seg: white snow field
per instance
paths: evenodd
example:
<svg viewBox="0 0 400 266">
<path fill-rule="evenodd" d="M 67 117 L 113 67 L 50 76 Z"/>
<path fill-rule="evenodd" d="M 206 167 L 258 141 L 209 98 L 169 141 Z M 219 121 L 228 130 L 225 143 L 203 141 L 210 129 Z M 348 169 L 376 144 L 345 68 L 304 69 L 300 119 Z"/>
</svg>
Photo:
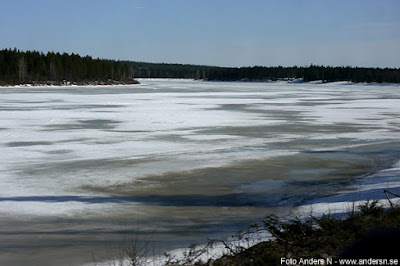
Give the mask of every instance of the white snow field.
<svg viewBox="0 0 400 266">
<path fill-rule="evenodd" d="M 205 242 L 208 237 L 225 237 L 269 214 L 286 215 L 308 212 L 343 212 L 351 203 L 368 199 L 385 200 L 383 189 L 388 188 L 398 194 L 400 186 L 398 162 L 400 157 L 400 85 L 351 84 L 344 82 L 321 84 L 276 82 L 266 83 L 231 82 L 208 82 L 185 80 L 143 79 L 140 85 L 109 86 L 29 87 L 0 87 L 0 237 L 0 264 L 22 265 L 28 260 L 39 265 L 67 265 L 91 262 L 93 253 L 111 249 L 129 234 L 144 238 L 151 236 L 160 250 Z"/>
</svg>

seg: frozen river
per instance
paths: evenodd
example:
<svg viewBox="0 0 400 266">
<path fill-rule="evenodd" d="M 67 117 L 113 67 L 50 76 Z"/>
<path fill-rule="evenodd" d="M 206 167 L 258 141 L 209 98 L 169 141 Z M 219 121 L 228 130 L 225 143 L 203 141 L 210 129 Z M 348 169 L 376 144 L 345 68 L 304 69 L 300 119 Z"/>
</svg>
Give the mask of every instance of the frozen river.
<svg viewBox="0 0 400 266">
<path fill-rule="evenodd" d="M 207 237 L 222 237 L 271 213 L 282 215 L 289 214 L 293 206 L 298 206 L 308 201 L 354 189 L 354 184 L 364 177 L 390 167 L 400 159 L 400 86 L 351 85 L 344 83 L 313 84 L 309 83 L 285 83 L 205 82 L 185 80 L 140 80 L 142 85 L 102 87 L 4 87 L 0 90 L 0 263 L 23 263 L 27 260 L 43 263 L 59 259 L 58 266 L 92 259 L 91 251 L 105 248 L 121 240 L 128 234 L 151 235 L 160 247 L 171 247 L 206 241 Z"/>
</svg>

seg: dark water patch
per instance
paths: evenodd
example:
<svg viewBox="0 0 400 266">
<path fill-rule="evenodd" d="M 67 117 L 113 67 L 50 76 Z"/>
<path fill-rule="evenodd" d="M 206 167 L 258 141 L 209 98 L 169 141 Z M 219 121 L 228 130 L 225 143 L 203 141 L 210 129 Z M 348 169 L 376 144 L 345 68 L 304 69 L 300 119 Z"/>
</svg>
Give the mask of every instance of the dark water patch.
<svg viewBox="0 0 400 266">
<path fill-rule="evenodd" d="M 299 145 L 303 145 L 307 147 L 311 146 L 311 147 L 316 145 L 334 147 L 340 145 L 340 143 L 346 143 L 350 145 L 364 144 L 368 144 L 365 140 L 361 140 L 356 138 L 333 138 L 329 139 L 319 138 L 312 139 L 308 138 L 303 138 L 305 139 L 297 139 L 292 142 L 294 144 Z M 375 143 L 370 143 L 373 144 Z"/>
<path fill-rule="evenodd" d="M 73 139 L 68 139 L 57 141 L 60 143 L 75 143 L 73 142 L 78 143 L 83 142 L 91 140 L 91 138 L 77 138 Z"/>
<path fill-rule="evenodd" d="M 64 100 L 60 99 L 56 99 L 52 100 L 41 101 L 23 100 L 7 100 L 8 103 L 25 104 L 40 104 L 57 103 L 61 103 L 65 102 Z"/>
<path fill-rule="evenodd" d="M 0 197 L 0 202 L 10 201 L 13 202 L 29 202 L 52 203 L 78 202 L 82 203 L 93 204 L 118 203 L 138 203 L 148 205 L 183 207 L 263 207 L 270 207 L 283 206 L 287 204 L 292 205 L 293 201 L 297 201 L 304 198 L 304 196 L 296 195 L 287 196 L 283 195 L 274 197 L 263 197 L 259 195 L 240 193 L 234 193 L 236 194 L 218 195 L 214 196 L 197 194 L 193 195 L 158 195 L 136 196 L 120 196 L 98 197 L 68 196 L 38 196 L 16 197 Z"/>
<path fill-rule="evenodd" d="M 29 142 L 9 142 L 5 144 L 6 146 L 11 147 L 21 147 L 30 146 L 47 145 L 51 145 L 55 144 L 53 142 L 43 141 L 33 141 Z"/>
<path fill-rule="evenodd" d="M 144 163 L 153 162 L 156 160 L 153 158 L 112 158 L 110 159 L 89 159 L 66 161 L 61 161 L 41 163 L 35 164 L 28 167 L 21 167 L 17 169 L 21 177 L 24 177 L 32 175 L 39 177 L 43 175 L 48 176 L 52 176 L 55 178 L 64 178 L 69 175 L 77 175 L 81 174 L 80 170 L 85 172 L 90 171 L 94 173 L 99 173 L 113 169 L 127 168 L 126 172 L 131 168 L 139 164 Z"/>
<path fill-rule="evenodd" d="M 330 193 L 333 188 L 341 188 L 352 177 L 365 173 L 365 169 L 369 162 L 365 163 L 361 159 L 350 161 L 347 157 L 340 161 L 331 161 L 332 157 L 320 159 L 314 157 L 310 157 L 300 160 L 294 156 L 287 156 L 282 162 L 278 159 L 263 161 L 242 163 L 235 166 L 205 169 L 165 174 L 157 176 L 148 176 L 130 183 L 100 187 L 87 186 L 82 188 L 92 191 L 107 193 L 113 193 L 125 195 L 137 194 L 142 195 L 174 195 L 178 193 L 200 193 L 209 195 L 232 194 L 244 195 L 246 197 L 254 196 L 266 200 L 270 200 L 280 195 L 288 195 L 295 196 L 297 191 L 304 191 L 298 197 L 303 198 L 312 190 L 322 194 Z"/>
<path fill-rule="evenodd" d="M 372 154 L 382 154 L 382 151 L 370 150 L 361 151 L 339 150 L 321 150 L 317 151 L 309 150 L 307 151 L 300 151 L 303 153 L 323 154 L 329 154 L 327 153 L 336 154 L 365 154 L 363 155 Z M 385 151 L 384 153 L 388 155 L 392 154 L 393 155 L 399 155 L 400 153 L 400 151 Z"/>
<path fill-rule="evenodd" d="M 322 125 L 311 123 L 304 123 L 308 120 L 309 121 L 312 119 L 308 117 L 304 120 L 295 122 L 256 126 L 248 126 L 244 127 L 240 126 L 228 126 L 204 128 L 195 130 L 195 134 L 207 134 L 230 135 L 260 138 L 276 138 L 283 134 L 284 135 L 291 134 L 309 136 L 310 134 L 321 133 L 327 134 L 331 133 L 336 135 L 342 133 L 353 133 L 376 128 L 352 124 L 339 123 L 331 125 Z M 279 117 L 282 119 L 286 121 L 284 117 Z"/>
<path fill-rule="evenodd" d="M 261 113 L 263 110 L 250 109 L 255 105 L 253 104 L 235 104 L 232 103 L 228 104 L 219 104 L 215 107 L 207 108 L 207 107 L 202 109 L 207 111 L 211 110 L 222 111 L 234 111 L 238 112 L 257 113 Z"/>
<path fill-rule="evenodd" d="M 299 119 L 306 119 L 309 117 L 302 117 L 300 111 L 282 110 L 269 109 L 257 108 L 259 106 L 263 107 L 264 106 L 271 106 L 271 104 L 263 103 L 253 103 L 251 104 L 220 104 L 216 107 L 210 108 L 205 108 L 205 110 L 214 110 L 221 111 L 219 110 L 228 111 L 233 111 L 250 113 L 263 114 L 273 119 L 284 119 L 290 121 L 295 121 Z M 290 120 L 295 117 L 295 120 Z M 278 104 L 281 105 L 283 104 Z"/>
<path fill-rule="evenodd" d="M 0 111 L 34 111 L 43 109 L 43 108 L 27 107 L 9 107 L 7 108 L 0 108 Z"/>
<path fill-rule="evenodd" d="M 94 129 L 99 130 L 114 129 L 117 125 L 121 123 L 121 122 L 116 120 L 100 119 L 94 119 L 92 120 L 80 120 L 74 123 L 68 124 L 53 124 L 45 125 L 45 131 L 69 130 L 75 130 Z"/>
<path fill-rule="evenodd" d="M 90 112 L 94 113 L 115 113 L 115 110 L 108 110 L 110 111 L 104 110 L 97 110 L 93 111 Z"/>
<path fill-rule="evenodd" d="M 6 236 L 9 235 L 16 235 L 14 236 L 21 235 L 94 235 L 102 233 L 119 233 L 111 230 L 100 230 L 92 229 L 90 230 L 63 230 L 43 231 L 15 231 L 11 232 L 7 231 L 0 231 L 0 235 Z M 129 234 L 129 231 L 125 232 Z"/>
<path fill-rule="evenodd" d="M 215 108 L 211 108 L 211 109 L 218 110 L 232 110 L 230 111 L 238 110 L 242 110 L 248 108 L 252 106 L 252 104 L 220 104 L 219 107 Z"/>
<path fill-rule="evenodd" d="M 112 129 L 108 130 L 104 130 L 108 132 L 126 133 L 140 134 L 143 133 L 153 133 L 153 131 L 143 130 L 123 130 L 115 129 Z"/>
<path fill-rule="evenodd" d="M 379 188 L 380 189 L 371 189 L 360 191 L 356 191 L 333 196 L 329 198 L 329 202 L 336 202 L 334 203 L 343 202 L 367 201 L 370 200 L 382 200 L 387 199 L 383 189 Z M 322 196 L 314 199 L 312 201 L 313 204 L 321 203 L 325 203 L 326 201 L 326 196 Z"/>
<path fill-rule="evenodd" d="M 287 206 L 301 202 L 308 198 L 327 196 L 345 190 L 346 186 L 351 186 L 355 178 L 364 176 L 390 167 L 400 159 L 399 143 L 390 143 L 384 144 L 380 143 L 349 148 L 332 152 L 304 152 L 261 160 L 250 160 L 223 167 L 206 168 L 188 171 L 166 173 L 161 175 L 147 176 L 131 182 L 125 182 L 117 185 L 113 184 L 106 187 L 102 186 L 86 186 L 81 189 L 109 194 L 124 195 L 138 195 L 142 196 L 153 195 L 174 196 L 178 193 L 190 195 L 207 195 L 215 197 L 221 201 L 226 200 L 222 195 L 235 195 L 230 200 L 235 199 L 237 203 L 231 206 L 240 206 L 243 202 L 244 206 L 273 206 L 272 202 L 278 206 Z M 299 149 L 288 142 L 285 148 Z M 247 198 L 248 202 L 241 200 L 241 195 Z M 320 147 L 316 141 L 315 148 Z"/>
<path fill-rule="evenodd" d="M 46 104 L 53 103 L 57 103 L 58 101 L 45 101 L 41 102 L 26 102 L 16 103 L 20 105 L 32 103 L 41 104 L 43 105 L 34 106 L 30 106 L 6 107 L 0 107 L 0 111 L 29 111 L 50 110 L 85 110 L 100 109 L 119 108 L 124 107 L 124 105 L 106 104 L 90 104 L 70 105 L 66 104 L 54 105 L 48 105 Z"/>
<path fill-rule="evenodd" d="M 385 143 L 374 143 L 345 148 L 344 149 L 328 150 L 302 150 L 301 153 L 308 154 L 315 154 L 321 156 L 330 154 L 340 156 L 360 156 L 373 159 L 376 162 L 370 165 L 372 166 L 381 169 L 389 168 L 400 159 L 400 143 L 396 142 L 389 142 Z"/>
<path fill-rule="evenodd" d="M 98 105 L 94 104 L 96 105 L 71 105 L 53 106 L 48 106 L 44 109 L 59 110 L 78 110 L 85 109 L 89 110 L 91 109 L 106 108 L 116 108 L 125 107 L 122 105 L 114 105 L 110 104 Z"/>
<path fill-rule="evenodd" d="M 319 181 L 315 180 L 305 181 L 295 181 L 285 182 L 282 186 L 278 187 L 265 185 L 263 189 L 259 189 L 264 186 L 257 182 L 247 184 L 256 186 L 258 191 L 253 193 L 243 192 L 231 193 L 218 195 L 202 194 L 179 194 L 167 195 L 157 194 L 135 195 L 120 195 L 91 197 L 87 196 L 72 196 L 68 195 L 60 196 L 35 196 L 13 197 L 0 197 L 0 202 L 4 202 L 8 201 L 15 202 L 26 202 L 55 203 L 78 202 L 88 204 L 126 204 L 130 203 L 163 207 L 260 207 L 264 208 L 277 207 L 289 207 L 298 206 L 307 201 L 332 195 L 335 195 L 336 191 L 343 190 L 351 184 L 352 180 L 348 179 L 340 180 L 325 180 Z M 179 193 L 179 189 L 174 193 Z"/>
<path fill-rule="evenodd" d="M 184 143 L 203 142 L 206 140 L 196 140 L 190 139 L 190 134 L 188 139 L 186 136 L 188 136 L 184 134 L 184 131 L 182 131 L 182 134 L 172 134 L 154 135 L 148 136 L 144 139 L 151 141 L 154 140 L 158 140 L 171 142 Z M 216 141 L 212 139 L 211 139 L 210 141 Z M 217 140 L 220 141 L 222 140 Z"/>
<path fill-rule="evenodd" d="M 61 154 L 68 154 L 73 152 L 73 150 L 63 149 L 58 149 L 60 150 L 56 150 L 48 151 L 45 153 L 54 155 Z"/>
<path fill-rule="evenodd" d="M 118 122 L 114 120 L 98 119 L 93 119 L 91 120 L 82 120 L 79 122 L 84 124 L 91 125 L 100 125 L 114 123 L 118 123 Z"/>
</svg>

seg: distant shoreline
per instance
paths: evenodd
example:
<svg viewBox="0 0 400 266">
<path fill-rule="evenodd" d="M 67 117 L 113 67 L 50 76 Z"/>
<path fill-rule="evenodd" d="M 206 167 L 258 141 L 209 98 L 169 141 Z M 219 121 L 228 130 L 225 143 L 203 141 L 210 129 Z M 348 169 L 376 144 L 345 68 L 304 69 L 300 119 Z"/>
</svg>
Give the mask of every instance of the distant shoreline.
<svg viewBox="0 0 400 266">
<path fill-rule="evenodd" d="M 138 78 L 131 81 L 104 81 L 82 82 L 74 82 L 66 81 L 60 82 L 56 81 L 38 82 L 34 81 L 26 83 L 18 83 L 14 84 L 0 83 L 0 87 L 45 87 L 47 86 L 52 87 L 58 87 L 81 86 L 108 86 L 131 85 L 138 85 L 142 83 L 138 81 L 138 79 L 147 80 L 165 80 L 190 80 L 204 82 L 230 82 L 237 83 L 235 82 L 246 83 L 276 83 L 299 84 L 312 84 L 325 85 L 337 83 L 343 83 L 343 85 L 354 85 L 377 86 L 400 86 L 400 83 L 392 83 L 364 82 L 355 82 L 347 80 L 337 81 L 314 80 L 312 81 L 304 81 L 301 79 L 289 79 L 267 80 L 251 80 L 247 79 L 243 80 L 212 80 L 204 79 L 170 78 Z"/>
<path fill-rule="evenodd" d="M 346 80 L 331 81 L 319 80 L 305 81 L 294 79 L 292 80 L 202 80 L 200 81 L 211 82 L 232 82 L 253 83 L 277 83 L 298 84 L 316 84 L 323 85 L 327 84 L 343 83 L 343 85 L 358 85 L 379 86 L 400 86 L 400 83 L 382 82 L 383 83 L 375 82 L 357 82 Z"/>
<path fill-rule="evenodd" d="M 134 80 L 126 81 L 116 81 L 112 80 L 108 81 L 99 81 L 83 82 L 59 81 L 54 81 L 38 82 L 34 81 L 30 82 L 22 83 L 9 84 L 5 83 L 0 83 L 0 87 L 15 87 L 19 86 L 28 87 L 33 87 L 54 86 L 87 86 L 103 86 L 124 85 L 136 85 L 141 83 L 137 80 L 133 79 Z"/>
<path fill-rule="evenodd" d="M 103 59 L 94 59 L 89 56 L 82 56 L 75 54 L 49 52 L 45 54 L 37 51 L 23 51 L 15 49 L 0 49 L 0 85 L 13 85 L 36 82 L 46 85 L 68 85 L 68 81 L 73 81 L 75 85 L 110 85 L 116 83 L 135 84 L 134 78 L 184 78 L 197 80 L 220 81 L 280 81 L 301 80 L 306 82 L 323 80 L 323 83 L 345 81 L 350 81 L 356 83 L 400 83 L 400 68 L 382 68 L 339 66 L 329 66 L 317 65 L 284 67 L 280 66 L 226 67 L 221 67 L 202 65 L 192 65 L 127 61 L 119 61 Z"/>
</svg>

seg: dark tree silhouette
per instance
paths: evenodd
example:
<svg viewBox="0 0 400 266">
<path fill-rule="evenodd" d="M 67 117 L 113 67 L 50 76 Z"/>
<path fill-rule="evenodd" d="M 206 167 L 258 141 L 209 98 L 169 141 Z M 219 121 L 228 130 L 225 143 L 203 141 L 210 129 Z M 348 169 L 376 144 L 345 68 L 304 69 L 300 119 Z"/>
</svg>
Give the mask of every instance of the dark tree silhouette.
<svg viewBox="0 0 400 266">
<path fill-rule="evenodd" d="M 114 83 L 118 82 L 125 83 L 135 83 L 134 76 L 134 71 L 133 67 L 121 62 L 109 60 L 93 59 L 88 56 L 84 57 L 74 54 L 48 52 L 47 54 L 40 53 L 36 51 L 28 51 L 24 52 L 16 49 L 5 49 L 0 51 L 0 84 L 42 83 L 58 84 L 67 82 L 76 83 Z"/>
<path fill-rule="evenodd" d="M 319 80 L 324 82 L 343 81 L 389 83 L 400 83 L 400 69 L 392 68 L 370 68 L 342 66 L 338 67 L 311 65 L 307 67 L 284 67 L 280 66 L 274 67 L 266 67 L 260 66 L 235 68 L 231 67 L 224 67 L 178 64 L 154 63 L 94 59 L 89 56 L 82 57 L 77 54 L 58 53 L 50 52 L 46 54 L 35 51 L 29 51 L 23 52 L 14 48 L 13 50 L 9 49 L 0 50 L 0 84 L 42 83 L 61 84 L 66 82 L 77 83 L 128 83 L 135 82 L 133 78 L 181 78 L 226 81 L 267 81 L 301 79 L 305 82 Z"/>
</svg>

